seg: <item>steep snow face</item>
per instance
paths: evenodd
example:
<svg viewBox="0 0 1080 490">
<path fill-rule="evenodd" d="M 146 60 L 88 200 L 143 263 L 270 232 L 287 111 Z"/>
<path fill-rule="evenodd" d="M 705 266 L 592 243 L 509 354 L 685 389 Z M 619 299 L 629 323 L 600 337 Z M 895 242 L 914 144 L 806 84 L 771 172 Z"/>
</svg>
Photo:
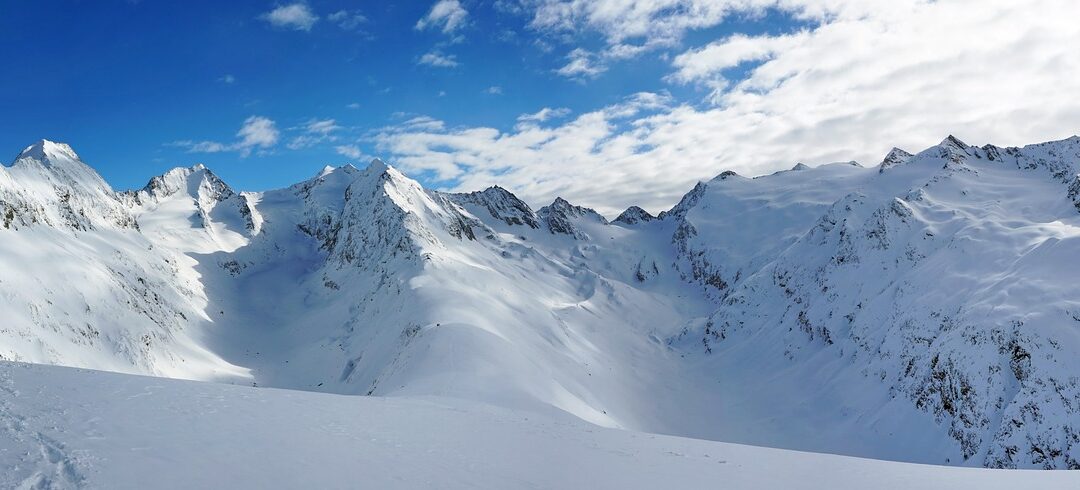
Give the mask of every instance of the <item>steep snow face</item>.
<svg viewBox="0 0 1080 490">
<path fill-rule="evenodd" d="M 3 225 L 0 229 L 0 324 L 0 359 L 76 365 L 109 370 L 206 379 L 243 375 L 246 370 L 224 362 L 200 341 L 205 300 L 199 278 L 189 273 L 183 254 L 156 245 L 141 232 L 126 196 L 118 195 L 66 145 L 43 140 L 23 151 L 11 167 L 0 168 L 0 209 L 3 213 Z"/>
<path fill-rule="evenodd" d="M 189 168 L 176 168 L 160 176 L 154 177 L 142 190 L 124 193 L 123 197 L 131 206 L 142 231 L 151 236 L 159 243 L 169 243 L 179 250 L 208 252 L 223 249 L 233 250 L 246 243 L 250 235 L 257 233 L 261 227 L 261 221 L 249 202 L 250 196 L 236 193 L 210 170 L 199 164 Z"/>
<path fill-rule="evenodd" d="M 939 145 L 909 157 L 887 158 L 878 171 L 838 167 L 816 170 L 840 173 L 806 191 L 786 188 L 783 175 L 742 183 L 744 187 L 761 186 L 748 200 L 745 189 L 707 192 L 701 203 L 722 201 L 727 210 L 740 209 L 753 215 L 754 198 L 764 197 L 769 216 L 790 218 L 773 225 L 772 236 L 757 234 L 749 221 L 744 237 L 780 245 L 763 266 L 742 266 L 743 276 L 732 281 L 721 305 L 694 342 L 713 357 L 713 369 L 728 370 L 741 365 L 771 365 L 771 383 L 797 394 L 809 382 L 835 394 L 837 378 L 850 382 L 852 372 L 874 382 L 863 394 L 843 393 L 841 400 L 856 417 L 871 417 L 898 404 L 914 406 L 945 426 L 955 448 L 926 446 L 927 450 L 970 463 L 999 467 L 1078 468 L 1080 401 L 1076 288 L 1070 284 L 1078 271 L 1070 257 L 1080 251 L 1080 222 L 1071 193 L 1080 164 L 1078 139 L 1021 148 L 971 147 L 951 137 Z M 711 263 L 726 265 L 755 263 L 728 244 L 700 252 Z M 785 205 L 789 196 L 798 196 L 795 212 Z M 814 403 L 830 402 L 819 395 L 805 394 Z M 807 192 L 833 192 L 821 198 Z"/>
<path fill-rule="evenodd" d="M 0 166 L 0 228 L 7 229 L 24 227 L 39 223 L 49 226 L 83 231 L 95 228 L 133 227 L 135 223 L 131 215 L 119 201 L 107 183 L 92 169 L 81 161 L 68 145 L 42 140 L 21 152 L 9 168 Z"/>
<path fill-rule="evenodd" d="M 533 229 L 538 229 L 540 224 L 536 215 L 530 207 L 507 190 L 497 186 L 493 186 L 483 191 L 469 193 L 449 194 L 450 199 L 467 210 L 475 216 L 482 216 L 489 215 L 496 220 L 496 226 L 499 220 L 508 227 L 525 225 Z"/>
</svg>

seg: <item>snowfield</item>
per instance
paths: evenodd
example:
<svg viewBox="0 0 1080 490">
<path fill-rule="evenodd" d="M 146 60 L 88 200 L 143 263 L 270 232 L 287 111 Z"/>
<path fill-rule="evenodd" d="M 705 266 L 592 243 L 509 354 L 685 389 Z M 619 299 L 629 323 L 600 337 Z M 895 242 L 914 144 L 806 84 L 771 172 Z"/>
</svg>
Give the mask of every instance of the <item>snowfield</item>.
<svg viewBox="0 0 1080 490">
<path fill-rule="evenodd" d="M 399 397 L 361 397 L 162 379 L 38 365 L 0 363 L 0 465 L 0 488 L 22 488 L 402 488 L 875 488 L 882 489 L 943 488 L 958 489 L 1077 488 L 1080 473 L 978 469 L 908 464 L 713 442 L 597 427 L 565 414 L 509 410 L 458 399 Z"/>
<path fill-rule="evenodd" d="M 591 209 L 559 199 L 536 210 L 499 186 L 468 194 L 432 191 L 378 159 L 363 167 L 328 167 L 304 182 L 267 192 L 237 192 L 202 165 L 174 169 L 134 191 L 115 191 L 67 145 L 41 140 L 0 170 L 0 360 L 230 384 L 234 387 L 85 373 L 91 382 L 161 384 L 148 403 L 170 404 L 173 389 L 216 394 L 192 396 L 202 405 L 175 405 L 162 418 L 217 409 L 209 399 L 283 407 L 280 416 L 248 409 L 245 424 L 287 415 L 292 402 L 330 418 L 347 404 L 361 417 L 379 418 L 378 406 L 401 406 L 402 417 L 385 423 L 433 428 L 424 436 L 470 441 L 476 434 L 436 434 L 440 416 L 466 428 L 487 416 L 529 435 L 559 463 L 603 446 L 630 454 L 609 456 L 611 485 L 638 471 L 683 468 L 646 444 L 639 453 L 614 447 L 655 434 L 912 463 L 1017 469 L 1080 469 L 1080 264 L 1080 137 L 1017 148 L 975 147 L 950 137 L 918 154 L 894 149 L 875 167 L 843 162 L 748 178 L 727 171 L 693 188 L 675 207 L 655 215 L 634 206 L 611 221 Z M 786 470 L 808 461 L 919 475 L 922 467 L 657 437 L 746 454 L 764 450 Z M 746 476 L 729 475 L 730 465 L 700 471 L 702 478 L 786 478 L 787 473 L 746 462 Z M 562 486 L 578 473 L 515 471 L 525 484 Z M 239 445 L 278 434 L 235 428 L 237 454 L 265 444 Z M 74 415 L 80 402 L 50 388 L 43 394 Z M 977 472 L 931 468 L 924 475 L 957 476 L 1042 474 Z M 76 445 L 82 440 L 31 436 L 51 462 L 50 440 Z M 446 454 L 423 455 L 417 438 L 398 457 L 451 457 Z M 70 432 L 86 422 L 72 416 L 53 425 Z M 510 459 L 510 443 L 478 446 Z M 454 480 L 450 485 L 499 482 L 495 467 L 490 480 Z M 12 373 L 64 373 L 42 368 L 17 368 Z M 32 410 L 7 422 L 17 432 Z M 821 470 L 814 477 L 858 477 Z M 150 452 L 145 458 L 196 457 Z M 563 448 L 543 437 L 573 441 Z M 647 475 L 626 480 L 648 486 Z M 303 391 L 257 391 L 252 386 Z"/>
</svg>

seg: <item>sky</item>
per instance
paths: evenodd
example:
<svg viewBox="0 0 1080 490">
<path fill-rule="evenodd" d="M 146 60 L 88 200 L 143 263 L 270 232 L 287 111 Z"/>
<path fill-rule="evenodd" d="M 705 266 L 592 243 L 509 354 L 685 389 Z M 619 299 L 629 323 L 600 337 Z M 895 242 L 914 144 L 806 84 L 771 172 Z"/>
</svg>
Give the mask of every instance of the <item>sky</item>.
<svg viewBox="0 0 1080 490">
<path fill-rule="evenodd" d="M 378 156 L 430 188 L 459 191 L 502 185 L 537 207 L 559 196 L 612 216 L 631 204 L 656 212 L 670 207 L 697 182 L 729 169 L 751 177 L 792 167 L 853 160 L 873 166 L 894 146 L 917 152 L 952 134 L 970 144 L 1020 145 L 1065 138 L 1080 132 L 1080 3 L 1070 0 L 561 0 L 286 1 L 0 0 L 0 117 L 0 148 L 11 162 L 21 149 L 41 138 L 67 142 L 116 189 L 137 188 L 169 168 L 204 163 L 236 189 L 254 191 L 283 187 L 311 177 L 326 165 L 364 164 Z"/>
</svg>

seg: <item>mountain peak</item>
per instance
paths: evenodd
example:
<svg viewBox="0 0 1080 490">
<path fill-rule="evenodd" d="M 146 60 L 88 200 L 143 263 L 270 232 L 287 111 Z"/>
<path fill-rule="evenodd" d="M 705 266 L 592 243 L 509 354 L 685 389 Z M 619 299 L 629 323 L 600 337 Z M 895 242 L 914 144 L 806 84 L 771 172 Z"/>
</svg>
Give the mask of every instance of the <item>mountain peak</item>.
<svg viewBox="0 0 1080 490">
<path fill-rule="evenodd" d="M 364 170 L 368 173 L 377 174 L 381 174 L 387 171 L 393 167 L 387 164 L 382 160 L 378 158 L 374 158 Z"/>
<path fill-rule="evenodd" d="M 883 160 L 879 166 L 879 173 L 884 173 L 887 169 L 908 162 L 914 155 L 900 148 L 894 147 L 890 151 L 883 159 Z"/>
<path fill-rule="evenodd" d="M 616 222 L 631 225 L 643 222 L 648 222 L 656 220 L 657 218 L 638 206 L 630 206 L 613 221 Z"/>
<path fill-rule="evenodd" d="M 734 178 L 742 178 L 739 174 L 734 171 L 730 170 L 725 170 L 712 180 L 719 181 L 728 180 Z"/>
<path fill-rule="evenodd" d="M 55 142 L 45 139 L 41 139 L 23 150 L 15 160 L 19 160 L 27 158 L 39 161 L 43 163 L 50 162 L 59 158 L 78 161 L 79 157 L 68 144 Z"/>
<path fill-rule="evenodd" d="M 949 146 L 956 147 L 960 149 L 965 149 L 969 146 L 963 142 L 953 135 L 949 134 L 938 146 Z"/>
<path fill-rule="evenodd" d="M 202 194 L 206 194 L 218 201 L 232 196 L 236 193 L 215 174 L 203 164 L 199 163 L 189 167 L 176 167 L 158 176 L 153 177 L 140 192 L 157 200 L 182 192 L 197 199 Z"/>
</svg>

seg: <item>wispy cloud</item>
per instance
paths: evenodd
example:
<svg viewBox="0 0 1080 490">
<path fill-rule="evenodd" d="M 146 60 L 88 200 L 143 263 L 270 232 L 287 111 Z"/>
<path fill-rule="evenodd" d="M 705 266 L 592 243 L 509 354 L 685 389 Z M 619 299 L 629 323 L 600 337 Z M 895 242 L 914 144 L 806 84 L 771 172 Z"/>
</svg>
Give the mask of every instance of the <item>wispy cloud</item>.
<svg viewBox="0 0 1080 490">
<path fill-rule="evenodd" d="M 562 118 L 570 114 L 571 110 L 567 108 L 551 108 L 545 107 L 534 113 L 521 115 L 517 118 L 518 124 L 533 124 L 545 122 L 549 120 Z"/>
<path fill-rule="evenodd" d="M 359 11 L 340 10 L 327 16 L 327 20 L 342 29 L 347 30 L 355 30 L 362 26 L 368 22 L 368 18 Z"/>
<path fill-rule="evenodd" d="M 365 154 L 357 145 L 339 145 L 334 148 L 336 153 L 343 156 L 356 160 L 360 160 L 364 158 Z"/>
<path fill-rule="evenodd" d="M 337 140 L 335 133 L 342 129 L 334 119 L 312 119 L 301 127 L 289 129 L 303 132 L 292 138 L 286 146 L 290 149 L 297 150 L 311 147 L 324 142 L 332 142 Z"/>
<path fill-rule="evenodd" d="M 491 86 L 484 90 L 484 92 L 490 95 L 501 95 L 503 94 L 503 90 L 501 86 Z"/>
<path fill-rule="evenodd" d="M 600 74 L 607 70 L 607 67 L 599 61 L 595 54 L 582 48 L 576 48 L 567 55 L 568 63 L 554 71 L 559 75 L 570 78 L 579 80 L 595 78 Z"/>
<path fill-rule="evenodd" d="M 263 152 L 267 151 L 277 144 L 280 134 L 274 121 L 268 118 L 260 116 L 252 116 L 246 119 L 236 134 L 237 140 L 232 143 L 224 143 L 213 141 L 199 141 L 183 140 L 170 143 L 170 146 L 182 147 L 191 153 L 213 153 L 235 151 L 239 153 L 241 157 L 247 157 L 254 151 Z"/>
<path fill-rule="evenodd" d="M 459 66 L 455 55 L 445 55 L 438 51 L 434 51 L 423 54 L 419 59 L 418 64 L 427 65 L 435 67 L 439 67 L 450 68 Z"/>
<path fill-rule="evenodd" d="M 319 18 L 306 3 L 294 3 L 287 5 L 279 6 L 261 16 L 262 19 L 277 27 L 305 31 L 310 31 Z"/>
<path fill-rule="evenodd" d="M 418 21 L 415 26 L 416 30 L 423 30 L 431 28 L 435 29 L 439 29 L 444 33 L 449 34 L 453 33 L 465 25 L 468 16 L 468 12 L 464 8 L 458 0 L 439 0 L 432 7 L 425 16 Z"/>
</svg>

